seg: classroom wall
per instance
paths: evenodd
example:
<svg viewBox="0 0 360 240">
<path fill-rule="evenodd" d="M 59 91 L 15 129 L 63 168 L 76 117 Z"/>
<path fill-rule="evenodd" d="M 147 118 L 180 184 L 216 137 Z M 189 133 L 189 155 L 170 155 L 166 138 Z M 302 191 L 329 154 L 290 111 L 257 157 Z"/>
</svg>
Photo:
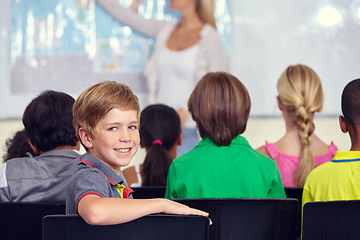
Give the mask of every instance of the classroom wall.
<svg viewBox="0 0 360 240">
<path fill-rule="evenodd" d="M 87 87 L 98 81 L 106 79 L 121 81 L 129 85 L 135 92 L 146 93 L 146 82 L 141 73 L 147 58 L 151 51 L 152 39 L 137 39 L 127 36 L 131 31 L 113 19 L 97 5 L 87 12 L 87 8 L 77 6 L 81 1 L 51 0 L 2 0 L 0 6 L 0 78 L 2 84 L 0 90 L 0 102 L 7 102 L 0 105 L 0 119 L 19 118 L 29 101 L 47 88 L 59 91 L 64 91 L 75 97 Z M 248 89 L 252 100 L 252 116 L 273 116 L 273 104 L 276 94 L 276 81 L 288 65 L 300 63 L 310 66 L 318 73 L 322 82 L 325 99 L 323 112 L 328 115 L 338 115 L 340 108 L 340 98 L 341 92 L 346 83 L 360 76 L 358 60 L 360 49 L 360 33 L 359 29 L 360 17 L 360 0 L 341 1 L 335 0 L 314 1 L 310 0 L 295 1 L 279 0 L 270 1 L 260 0 L 215 0 L 218 30 L 222 37 L 229 60 L 229 71 L 241 80 Z M 133 64 L 123 68 L 121 64 L 117 67 L 98 67 L 106 60 L 113 60 L 113 56 L 120 59 L 137 59 L 139 64 Z M 164 13 L 168 13 L 165 3 L 170 1 L 145 0 L 136 2 L 152 2 L 148 6 L 159 5 L 150 9 L 156 10 L 151 16 L 163 19 L 165 15 L 157 13 L 157 9 L 165 8 Z M 122 46 L 111 51 L 111 45 Z M 109 53 L 99 46 L 108 46 Z M 131 52 L 142 47 L 144 51 Z M 51 41 L 43 42 L 47 35 Z M 54 31 L 58 26 L 61 31 Z"/>
<path fill-rule="evenodd" d="M 276 141 L 278 139 L 285 133 L 285 126 L 281 117 L 258 118 L 253 117 L 249 119 L 246 131 L 243 135 L 247 138 L 252 147 L 256 148 L 264 144 L 265 139 L 270 142 Z M 315 132 L 319 137 L 327 143 L 333 141 L 338 146 L 339 150 L 350 150 L 350 140 L 347 134 L 342 133 L 339 127 L 337 116 L 332 117 L 321 117 L 315 118 L 315 123 L 316 127 Z M 12 136 L 17 131 L 23 128 L 21 120 L 8 120 L 4 121 L 0 121 L 0 152 L 1 160 L 0 167 L 3 162 L 2 157 L 5 152 L 5 142 L 7 138 Z M 129 166 L 142 162 L 146 154 L 144 149 L 140 149 Z M 82 148 L 80 152 L 85 152 Z"/>
<path fill-rule="evenodd" d="M 315 119 L 316 128 L 315 132 L 328 144 L 332 139 L 341 150 L 348 150 L 350 146 L 348 135 L 341 132 L 339 128 L 337 115 L 340 111 L 340 93 L 345 83 L 359 76 L 357 57 L 360 47 L 359 38 L 360 31 L 354 31 L 359 25 L 359 1 L 355 0 L 341 2 L 333 0 L 323 1 L 316 4 L 311 0 L 299 1 L 292 1 L 278 0 L 270 2 L 262 0 L 250 0 L 242 1 L 231 0 L 222 2 L 231 3 L 231 25 L 232 43 L 226 44 L 226 48 L 232 48 L 230 59 L 231 72 L 239 78 L 248 88 L 252 101 L 252 115 L 249 121 L 247 129 L 244 135 L 254 148 L 264 144 L 265 139 L 271 142 L 277 140 L 285 131 L 284 123 L 279 113 L 275 111 L 276 82 L 281 73 L 288 64 L 302 63 L 310 65 L 318 72 L 322 81 L 325 95 L 324 115 Z M 0 96 L 3 100 L 0 109 L 5 109 L 3 116 L 0 120 L 0 159 L 4 154 L 5 140 L 23 127 L 20 119 L 6 120 L 10 117 L 19 117 L 29 102 L 39 92 L 30 95 L 22 94 L 10 94 L 10 46 L 11 32 L 9 27 L 12 23 L 11 12 L 11 3 L 22 2 L 11 0 L 2 0 L 0 10 L 0 77 L 1 81 Z M 136 86 L 130 80 L 132 88 L 137 89 L 140 102 L 144 102 L 145 96 L 142 88 L 145 84 L 141 82 Z M 141 162 L 145 154 L 144 150 L 140 150 L 133 162 Z M 13 113 L 14 109 L 18 109 L 18 114 Z M 228 22 L 222 19 L 221 23 Z M 224 29 L 222 24 L 219 30 Z"/>
</svg>

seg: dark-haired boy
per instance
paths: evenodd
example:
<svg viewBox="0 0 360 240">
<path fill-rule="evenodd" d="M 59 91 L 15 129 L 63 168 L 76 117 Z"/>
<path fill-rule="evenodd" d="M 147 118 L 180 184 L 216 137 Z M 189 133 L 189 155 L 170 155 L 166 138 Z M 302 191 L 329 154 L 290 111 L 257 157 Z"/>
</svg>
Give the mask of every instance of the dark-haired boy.
<svg viewBox="0 0 360 240">
<path fill-rule="evenodd" d="M 45 91 L 31 101 L 25 110 L 22 119 L 29 144 L 35 153 L 41 155 L 34 157 L 29 153 L 27 157 L 15 158 L 6 161 L 0 170 L 0 202 L 65 202 L 66 196 L 66 190 L 71 176 L 76 168 L 80 155 L 79 151 L 80 145 L 76 137 L 72 122 L 72 108 L 75 100 L 67 94 L 61 92 L 51 91 Z"/>
<path fill-rule="evenodd" d="M 308 202 L 317 201 L 355 200 L 360 198 L 360 190 L 359 186 L 360 178 L 360 79 L 355 79 L 347 84 L 344 89 L 342 95 L 342 110 L 343 116 L 339 117 L 340 128 L 344 133 L 348 132 L 351 140 L 351 147 L 350 151 L 338 151 L 331 161 L 324 164 L 314 169 L 309 175 L 304 186 L 302 201 L 302 207 Z"/>
</svg>

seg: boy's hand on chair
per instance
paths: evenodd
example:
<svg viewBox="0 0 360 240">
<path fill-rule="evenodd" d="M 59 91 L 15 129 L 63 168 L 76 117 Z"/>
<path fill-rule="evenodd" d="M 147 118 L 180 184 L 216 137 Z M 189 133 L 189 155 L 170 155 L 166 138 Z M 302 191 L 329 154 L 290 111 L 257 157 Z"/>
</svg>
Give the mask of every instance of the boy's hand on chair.
<svg viewBox="0 0 360 240">
<path fill-rule="evenodd" d="M 171 200 L 165 199 L 164 206 L 164 213 L 169 214 L 188 215 L 198 215 L 202 216 L 209 217 L 209 213 L 205 212 L 204 211 L 189 207 L 185 205 Z M 211 226 L 212 222 L 211 219 L 209 218 L 210 224 Z"/>
</svg>

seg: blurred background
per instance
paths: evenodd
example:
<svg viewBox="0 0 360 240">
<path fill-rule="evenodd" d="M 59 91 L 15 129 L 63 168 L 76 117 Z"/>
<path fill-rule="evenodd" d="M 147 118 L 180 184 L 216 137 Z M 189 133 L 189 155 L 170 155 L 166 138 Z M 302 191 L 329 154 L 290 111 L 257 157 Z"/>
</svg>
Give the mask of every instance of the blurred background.
<svg viewBox="0 0 360 240">
<path fill-rule="evenodd" d="M 313 1 L 275 0 L 270 2 L 263 0 L 214 0 L 217 20 L 217 29 L 221 36 L 228 58 L 228 70 L 242 81 L 248 89 L 252 100 L 252 108 L 245 136 L 254 148 L 264 144 L 265 140 L 274 141 L 284 134 L 285 127 L 276 103 L 276 83 L 281 73 L 288 65 L 301 63 L 309 66 L 317 72 L 322 82 L 325 100 L 324 107 L 321 113 L 315 115 L 315 133 L 327 143 L 334 142 L 340 150 L 350 150 L 350 142 L 348 135 L 341 132 L 338 123 L 338 117 L 341 113 L 340 104 L 341 92 L 346 83 L 360 76 L 358 57 L 360 50 L 360 0 L 325 0 Z M 41 92 L 47 89 L 67 92 L 75 98 L 87 87 L 101 80 L 114 80 L 129 85 L 139 98 L 142 109 L 148 104 L 146 83 L 142 73 L 144 65 L 152 51 L 153 40 L 134 31 L 115 20 L 92 0 L 2 0 L 0 4 L 0 135 L 0 157 L 4 155 L 6 139 L 22 128 L 21 116 L 28 103 Z M 168 9 L 168 0 L 116 0 L 121 4 L 147 18 L 174 21 L 179 17 L 179 13 Z M 145 153 L 141 148 L 132 164 L 141 162 Z"/>
</svg>

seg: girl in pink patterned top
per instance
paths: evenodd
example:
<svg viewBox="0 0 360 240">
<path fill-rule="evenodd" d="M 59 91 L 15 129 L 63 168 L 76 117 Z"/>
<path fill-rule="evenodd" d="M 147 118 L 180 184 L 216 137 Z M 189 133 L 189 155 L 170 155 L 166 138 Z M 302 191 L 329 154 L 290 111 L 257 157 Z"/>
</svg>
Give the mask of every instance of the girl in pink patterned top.
<svg viewBox="0 0 360 240">
<path fill-rule="evenodd" d="M 323 104 L 323 93 L 320 79 L 314 70 L 307 66 L 299 64 L 299 65 L 290 66 L 283 72 L 278 81 L 278 93 L 277 100 L 278 106 L 282 113 L 286 126 L 286 134 L 276 142 L 272 144 L 267 142 L 257 150 L 273 159 L 277 164 L 282 178 L 284 187 L 303 187 L 306 179 L 311 170 L 325 162 L 330 161 L 336 152 L 337 148 L 333 143 L 329 145 L 325 143 L 318 137 L 314 133 L 315 126 L 313 121 L 315 112 L 319 112 L 322 108 Z"/>
<path fill-rule="evenodd" d="M 301 157 L 292 155 L 288 155 L 283 153 L 279 151 L 274 143 L 268 143 L 266 140 L 265 147 L 267 154 L 271 158 L 277 161 L 277 165 L 283 182 L 284 187 L 296 187 L 294 183 L 293 178 L 295 172 L 301 160 Z M 328 161 L 330 161 L 337 151 L 337 147 L 331 142 L 328 152 L 314 157 L 315 163 L 314 168 Z"/>
</svg>

